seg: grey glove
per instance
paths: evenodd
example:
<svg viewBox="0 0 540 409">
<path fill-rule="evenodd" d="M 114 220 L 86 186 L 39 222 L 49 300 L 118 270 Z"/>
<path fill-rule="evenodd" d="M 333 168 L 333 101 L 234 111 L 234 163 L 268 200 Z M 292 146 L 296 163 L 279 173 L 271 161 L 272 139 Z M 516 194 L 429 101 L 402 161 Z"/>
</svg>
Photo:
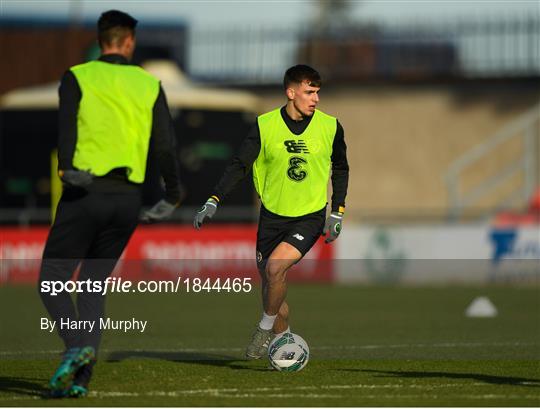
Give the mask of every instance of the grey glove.
<svg viewBox="0 0 540 409">
<path fill-rule="evenodd" d="M 170 218 L 177 206 L 176 204 L 172 204 L 163 199 L 162 199 L 150 209 L 144 212 L 141 217 L 141 221 L 148 222 L 148 223 L 155 222 L 163 221 Z"/>
<path fill-rule="evenodd" d="M 214 198 L 209 198 L 199 211 L 196 213 L 193 224 L 196 229 L 199 230 L 206 218 L 211 219 L 214 215 L 217 209 L 218 202 Z"/>
<path fill-rule="evenodd" d="M 87 186 L 91 184 L 93 180 L 93 176 L 90 172 L 78 170 L 60 170 L 59 175 L 62 181 L 67 185 L 77 187 L 83 187 Z"/>
<path fill-rule="evenodd" d="M 337 239 L 342 229 L 342 225 L 343 213 L 337 212 L 331 212 L 330 216 L 326 219 L 325 228 L 324 226 L 323 236 L 326 236 L 328 233 L 328 237 L 325 239 L 325 243 L 329 243 Z"/>
</svg>

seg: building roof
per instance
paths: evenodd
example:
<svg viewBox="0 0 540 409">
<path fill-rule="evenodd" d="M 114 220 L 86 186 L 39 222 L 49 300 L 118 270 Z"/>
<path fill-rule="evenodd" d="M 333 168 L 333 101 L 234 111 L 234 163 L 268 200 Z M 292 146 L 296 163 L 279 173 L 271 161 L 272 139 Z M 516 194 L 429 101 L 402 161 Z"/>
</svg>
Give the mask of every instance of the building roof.
<svg viewBox="0 0 540 409">
<path fill-rule="evenodd" d="M 260 103 L 258 98 L 252 93 L 245 91 L 217 88 L 194 83 L 187 78 L 175 64 L 168 61 L 150 61 L 142 65 L 145 69 L 159 79 L 167 97 L 170 109 L 178 108 L 225 111 L 240 111 L 256 113 L 260 111 Z M 9 92 L 0 97 L 0 108 L 13 110 L 32 109 L 58 109 L 58 83 L 50 83 L 42 85 L 17 89 Z"/>
</svg>

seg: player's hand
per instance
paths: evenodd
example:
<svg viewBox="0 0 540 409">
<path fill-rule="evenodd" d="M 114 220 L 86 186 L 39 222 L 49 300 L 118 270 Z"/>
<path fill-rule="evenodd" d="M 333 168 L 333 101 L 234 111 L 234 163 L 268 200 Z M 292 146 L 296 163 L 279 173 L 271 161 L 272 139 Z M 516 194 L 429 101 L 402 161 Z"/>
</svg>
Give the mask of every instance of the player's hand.
<svg viewBox="0 0 540 409">
<path fill-rule="evenodd" d="M 177 206 L 176 204 L 172 204 L 167 201 L 162 199 L 150 209 L 144 212 L 141 217 L 141 221 L 149 223 L 163 221 L 169 219 L 172 215 Z"/>
<path fill-rule="evenodd" d="M 93 180 L 93 176 L 90 172 L 78 170 L 72 170 L 59 170 L 59 176 L 64 183 L 69 186 L 78 187 L 83 187 L 87 186 L 91 184 Z"/>
<path fill-rule="evenodd" d="M 194 220 L 193 224 L 196 229 L 199 230 L 206 218 L 211 219 L 214 215 L 217 209 L 218 202 L 214 198 L 209 198 L 206 202 L 196 214 Z"/>
<path fill-rule="evenodd" d="M 337 239 L 342 229 L 342 225 L 343 213 L 337 212 L 331 212 L 330 216 L 326 220 L 325 226 L 323 232 L 323 236 L 329 236 L 325 239 L 325 243 L 329 243 Z"/>
</svg>

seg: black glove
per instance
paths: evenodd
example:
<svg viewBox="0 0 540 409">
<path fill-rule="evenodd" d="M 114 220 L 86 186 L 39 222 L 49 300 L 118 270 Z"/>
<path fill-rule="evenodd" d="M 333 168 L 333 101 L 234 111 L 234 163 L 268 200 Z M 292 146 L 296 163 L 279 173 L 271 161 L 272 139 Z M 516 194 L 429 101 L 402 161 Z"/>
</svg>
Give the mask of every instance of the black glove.
<svg viewBox="0 0 540 409">
<path fill-rule="evenodd" d="M 176 204 L 172 204 L 167 201 L 162 199 L 150 209 L 144 212 L 141 217 L 141 221 L 149 223 L 163 221 L 170 218 L 177 206 Z"/>
<path fill-rule="evenodd" d="M 214 215 L 217 209 L 218 202 L 214 198 L 209 198 L 199 211 L 196 213 L 193 224 L 196 229 L 199 230 L 203 223 L 206 218 L 211 219 Z"/>
<path fill-rule="evenodd" d="M 326 219 L 325 228 L 324 226 L 323 236 L 326 236 L 328 233 L 328 237 L 325 239 L 325 243 L 329 243 L 337 239 L 342 229 L 342 225 L 343 213 L 337 212 L 331 212 L 330 216 Z"/>
<path fill-rule="evenodd" d="M 79 187 L 83 187 L 87 186 L 91 184 L 93 180 L 93 176 L 90 172 L 77 170 L 60 170 L 59 175 L 61 179 L 66 185 L 70 186 Z"/>
</svg>

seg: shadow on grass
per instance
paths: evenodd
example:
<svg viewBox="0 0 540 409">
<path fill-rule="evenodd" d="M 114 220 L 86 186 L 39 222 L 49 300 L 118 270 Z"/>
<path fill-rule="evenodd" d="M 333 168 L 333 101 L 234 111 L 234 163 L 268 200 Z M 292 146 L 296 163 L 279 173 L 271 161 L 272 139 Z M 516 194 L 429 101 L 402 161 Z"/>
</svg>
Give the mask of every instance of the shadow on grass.
<svg viewBox="0 0 540 409">
<path fill-rule="evenodd" d="M 44 387 L 45 380 L 33 378 L 9 377 L 0 377 L 0 392 L 7 392 L 21 395 L 41 397 L 45 396 L 48 392 L 48 389 Z"/>
<path fill-rule="evenodd" d="M 489 375 L 474 373 L 460 373 L 413 371 L 390 371 L 363 369 L 341 369 L 341 371 L 362 372 L 377 374 L 381 377 L 420 378 L 435 378 L 458 379 L 466 379 L 498 385 L 508 385 L 530 387 L 536 388 L 540 387 L 540 379 L 500 376 Z"/>
<path fill-rule="evenodd" d="M 225 367 L 235 370 L 262 371 L 267 372 L 272 368 L 262 367 L 260 362 L 246 361 L 242 360 L 237 357 L 223 355 L 181 352 L 164 352 L 142 351 L 118 351 L 109 354 L 105 362 L 119 362 L 131 358 L 142 358 L 162 360 L 200 365 L 206 365 L 218 367 Z M 9 393 L 31 397 L 37 397 L 45 399 L 56 399 L 51 397 L 49 389 L 45 386 L 46 380 L 35 378 L 9 377 L 4 377 L 0 376 L 0 392 Z"/>
<path fill-rule="evenodd" d="M 262 368 L 259 362 L 248 361 L 232 356 L 224 355 L 193 352 L 185 352 L 181 351 L 175 352 L 166 352 L 137 350 L 135 351 L 118 351 L 108 354 L 106 362 L 119 362 L 128 359 L 141 359 L 139 358 L 164 360 L 174 362 L 180 362 L 190 364 L 204 365 L 220 367 L 226 367 L 235 370 L 267 371 L 271 368 Z"/>
</svg>

